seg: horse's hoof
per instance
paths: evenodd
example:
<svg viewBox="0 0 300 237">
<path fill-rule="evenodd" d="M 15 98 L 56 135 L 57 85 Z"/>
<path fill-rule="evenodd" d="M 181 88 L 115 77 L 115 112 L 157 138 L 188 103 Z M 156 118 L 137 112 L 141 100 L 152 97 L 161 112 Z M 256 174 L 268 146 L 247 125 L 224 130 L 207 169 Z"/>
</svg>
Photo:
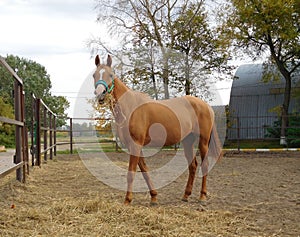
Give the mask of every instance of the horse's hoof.
<svg viewBox="0 0 300 237">
<path fill-rule="evenodd" d="M 158 206 L 158 202 L 156 201 L 151 201 L 150 204 L 150 206 Z"/>
<path fill-rule="evenodd" d="M 188 198 L 187 197 L 183 197 L 181 200 L 184 202 L 188 202 Z"/>
<path fill-rule="evenodd" d="M 130 205 L 131 203 L 131 201 L 127 200 L 125 200 L 124 203 L 124 205 Z"/>
<path fill-rule="evenodd" d="M 207 205 L 207 199 L 206 198 L 202 199 L 204 198 L 199 198 L 199 201 L 200 205 L 205 206 Z"/>
</svg>

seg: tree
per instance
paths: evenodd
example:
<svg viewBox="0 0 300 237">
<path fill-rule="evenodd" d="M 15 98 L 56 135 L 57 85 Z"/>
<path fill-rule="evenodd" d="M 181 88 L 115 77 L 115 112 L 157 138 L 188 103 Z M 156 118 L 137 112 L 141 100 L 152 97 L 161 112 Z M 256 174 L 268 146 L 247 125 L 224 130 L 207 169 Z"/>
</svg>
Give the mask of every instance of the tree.
<svg viewBox="0 0 300 237">
<path fill-rule="evenodd" d="M 234 38 L 235 47 L 243 49 L 254 59 L 267 56 L 267 58 L 271 64 L 275 64 L 278 70 L 285 80 L 285 85 L 284 98 L 282 106 L 282 112 L 281 137 L 286 138 L 286 129 L 288 122 L 288 116 L 291 92 L 291 84 L 292 76 L 300 66 L 300 10 L 299 1 L 295 0 L 230 0 L 225 10 L 223 6 L 221 17 L 223 17 L 224 23 L 223 25 L 228 37 Z M 266 70 L 265 76 L 269 74 L 270 70 Z"/>
<path fill-rule="evenodd" d="M 50 76 L 46 71 L 45 67 L 34 61 L 18 57 L 19 56 L 8 55 L 5 60 L 9 64 L 11 68 L 15 70 L 19 77 L 23 80 L 25 95 L 26 124 L 29 125 L 31 120 L 32 110 L 32 92 L 37 98 L 41 98 L 48 106 L 57 116 L 62 118 L 66 117 L 65 110 L 69 107 L 69 103 L 65 97 L 59 96 L 52 96 L 50 90 L 52 86 L 51 83 Z M 2 67 L 0 67 L 0 95 L 13 106 L 13 85 L 14 81 L 10 73 Z M 57 121 L 57 126 L 61 126 L 61 125 L 65 124 L 64 118 Z"/>
<path fill-rule="evenodd" d="M 56 126 L 59 127 L 60 127 L 66 124 L 67 116 L 68 115 L 64 112 L 68 109 L 70 104 L 66 97 L 62 96 L 53 96 L 52 95 L 45 97 L 44 100 L 48 107 L 57 115 L 56 122 Z"/>
<path fill-rule="evenodd" d="M 180 1 L 164 0 L 157 1 L 143 0 L 131 0 L 127 1 L 119 0 L 113 1 L 101 0 L 97 6 L 98 12 L 98 23 L 106 23 L 111 33 L 112 37 L 119 35 L 123 36 L 121 43 L 127 47 L 122 47 L 123 52 L 129 48 L 132 49 L 132 44 L 136 47 L 148 49 L 150 53 L 145 53 L 145 59 L 148 58 L 147 69 L 133 72 L 138 73 L 143 77 L 151 78 L 154 90 L 157 90 L 155 77 L 158 75 L 162 78 L 163 84 L 164 98 L 170 98 L 169 86 L 171 81 L 178 79 L 178 74 L 174 68 L 175 63 L 179 58 L 177 53 L 182 44 L 180 46 L 180 40 L 190 40 L 187 29 L 193 28 L 195 34 L 191 35 L 193 43 L 194 60 L 200 61 L 205 57 L 200 57 L 200 53 L 207 54 L 207 60 L 213 52 L 212 48 L 216 49 L 217 45 L 207 39 L 203 39 L 208 33 L 204 36 L 196 33 L 199 26 L 203 29 L 208 30 L 207 25 L 201 26 L 206 16 L 203 12 L 203 4 L 204 0 L 189 1 L 189 0 Z M 205 51 L 199 46 L 201 41 L 205 42 L 204 47 L 211 44 L 214 44 L 209 47 L 210 51 Z M 152 48 L 158 48 L 159 50 L 154 57 L 152 53 Z M 161 59 L 156 61 L 156 65 L 153 64 L 153 58 L 157 58 Z M 107 49 L 101 39 L 99 42 L 105 49 Z M 186 82 L 188 93 L 191 93 Z M 217 68 L 220 64 L 215 61 L 214 65 L 218 64 Z M 216 40 L 212 36 L 210 40 Z M 196 53 L 197 49 L 201 52 Z M 208 65 L 208 61 L 206 61 L 206 66 Z M 187 60 L 191 60 L 190 56 Z M 187 74 L 182 77 L 188 76 Z"/>
<path fill-rule="evenodd" d="M 199 96 L 194 92 L 192 91 L 193 83 L 202 84 L 201 89 L 207 85 L 203 80 L 207 81 L 211 75 L 211 71 L 215 70 L 221 73 L 228 73 L 228 71 L 231 67 L 227 66 L 227 62 L 229 58 L 229 51 L 227 50 L 229 45 L 229 40 L 223 39 L 218 31 L 210 28 L 208 22 L 208 17 L 202 4 L 197 14 L 194 12 L 197 7 L 192 2 L 179 16 L 174 23 L 174 31 L 175 39 L 174 48 L 178 51 L 183 53 L 183 57 L 177 58 L 177 62 L 182 58 L 183 69 L 182 76 L 178 78 L 184 86 L 186 96 L 192 94 Z M 186 19 L 190 19 L 189 25 L 186 25 Z M 202 77 L 202 83 L 200 80 Z"/>
<path fill-rule="evenodd" d="M 6 124 L 2 122 L 0 122 L 0 145 L 4 145 L 9 147 L 14 145 L 14 125 Z M 14 115 L 12 106 L 8 103 L 1 97 L 0 98 L 0 116 L 6 117 L 12 119 L 14 119 Z"/>
<path fill-rule="evenodd" d="M 157 81 L 156 76 L 161 74 L 157 65 L 157 57 L 158 53 L 156 48 L 152 44 L 143 46 L 138 44 L 134 45 L 131 51 L 125 53 L 133 64 L 133 68 L 126 73 L 127 77 L 138 90 L 145 92 L 157 100 L 158 100 L 159 96 L 159 87 Z M 149 81 L 151 81 L 151 85 L 149 87 Z M 147 83 L 140 83 L 145 82 Z"/>
</svg>

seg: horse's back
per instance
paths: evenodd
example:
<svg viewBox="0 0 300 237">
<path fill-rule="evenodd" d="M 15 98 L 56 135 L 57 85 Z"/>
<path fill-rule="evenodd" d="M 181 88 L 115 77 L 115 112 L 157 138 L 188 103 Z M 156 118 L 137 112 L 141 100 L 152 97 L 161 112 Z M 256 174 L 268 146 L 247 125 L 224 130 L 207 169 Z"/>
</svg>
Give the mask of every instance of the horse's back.
<svg viewBox="0 0 300 237">
<path fill-rule="evenodd" d="M 210 106 L 200 99 L 192 96 L 186 96 L 182 97 L 158 101 L 150 100 L 137 107 L 131 115 L 129 125 L 130 135 L 139 141 L 144 140 L 146 144 L 150 141 L 150 137 L 155 140 L 166 139 L 166 145 L 174 144 L 179 142 L 191 133 L 203 135 L 207 138 L 209 136 L 212 128 L 213 114 Z M 160 132 L 164 130 L 165 132 L 165 136 Z M 146 141 L 142 138 L 146 136 Z"/>
<path fill-rule="evenodd" d="M 211 107 L 204 101 L 199 98 L 192 96 L 188 95 L 186 96 L 165 100 L 159 101 L 159 103 L 163 104 L 172 109 L 176 114 L 180 122 L 183 127 L 183 131 L 187 136 L 189 130 L 195 133 L 199 133 L 204 134 L 210 134 L 214 121 L 214 113 Z"/>
<path fill-rule="evenodd" d="M 179 113 L 181 114 L 185 112 L 189 114 L 191 113 L 196 115 L 198 119 L 203 120 L 214 120 L 214 113 L 211 107 L 204 101 L 199 98 L 193 96 L 187 95 L 186 96 L 175 98 L 172 99 L 159 101 L 161 103 L 171 108 L 179 108 L 176 110 L 180 111 Z"/>
</svg>

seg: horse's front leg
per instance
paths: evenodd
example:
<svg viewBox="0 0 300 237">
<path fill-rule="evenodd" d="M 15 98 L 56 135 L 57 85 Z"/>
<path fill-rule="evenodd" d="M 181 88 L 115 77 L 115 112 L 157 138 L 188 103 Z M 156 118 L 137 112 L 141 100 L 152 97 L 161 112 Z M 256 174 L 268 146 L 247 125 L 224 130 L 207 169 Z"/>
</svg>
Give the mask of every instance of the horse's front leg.
<svg viewBox="0 0 300 237">
<path fill-rule="evenodd" d="M 134 155 L 130 155 L 129 165 L 128 169 L 127 178 L 127 192 L 125 198 L 124 204 L 128 205 L 129 204 L 130 204 L 133 198 L 133 184 L 134 178 L 136 173 L 137 165 L 139 162 L 139 156 Z"/>
<path fill-rule="evenodd" d="M 141 171 L 149 189 L 151 197 L 151 200 L 150 205 L 157 205 L 157 191 L 155 189 L 151 179 L 148 172 L 148 168 L 146 164 L 143 156 L 141 156 L 138 164 Z"/>
</svg>

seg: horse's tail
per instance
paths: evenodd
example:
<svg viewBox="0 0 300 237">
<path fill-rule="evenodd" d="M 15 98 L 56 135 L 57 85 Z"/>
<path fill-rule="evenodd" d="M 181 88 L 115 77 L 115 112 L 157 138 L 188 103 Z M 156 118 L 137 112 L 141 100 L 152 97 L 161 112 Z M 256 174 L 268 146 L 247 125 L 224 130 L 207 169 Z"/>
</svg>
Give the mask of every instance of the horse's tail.
<svg viewBox="0 0 300 237">
<path fill-rule="evenodd" d="M 211 131 L 209 143 L 208 150 L 204 159 L 202 159 L 201 168 L 200 170 L 199 168 L 199 173 L 200 177 L 207 175 L 216 163 L 219 160 L 223 157 L 223 153 L 221 144 L 217 131 L 215 123 L 213 123 L 213 126 Z"/>
<path fill-rule="evenodd" d="M 209 157 L 214 161 L 216 162 L 223 157 L 223 154 L 222 145 L 219 138 L 217 131 L 216 125 L 217 124 L 213 123 L 212 131 L 211 132 L 209 144 L 208 157 Z"/>
</svg>

